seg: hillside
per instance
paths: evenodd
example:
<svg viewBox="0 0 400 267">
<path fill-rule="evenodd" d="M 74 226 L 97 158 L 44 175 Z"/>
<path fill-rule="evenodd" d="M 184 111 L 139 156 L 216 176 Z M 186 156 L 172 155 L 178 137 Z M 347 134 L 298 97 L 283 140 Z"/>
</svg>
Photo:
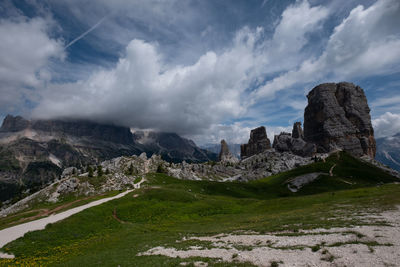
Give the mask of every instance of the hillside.
<svg viewBox="0 0 400 267">
<path fill-rule="evenodd" d="M 4 251 L 16 255 L 16 259 L 1 259 L 0 264 L 14 264 L 64 266 L 84 265 L 89 266 L 125 266 L 175 266 L 181 263 L 194 264 L 199 261 L 216 266 L 252 266 L 257 263 L 257 257 L 246 257 L 249 253 L 264 249 L 274 250 L 279 255 L 270 259 L 265 266 L 291 261 L 290 253 L 303 253 L 313 255 L 324 263 L 340 263 L 342 259 L 337 250 L 352 246 L 364 246 L 372 258 L 378 257 L 373 251 L 383 248 L 398 249 L 397 244 L 389 244 L 352 227 L 356 225 L 371 227 L 376 224 L 384 225 L 379 213 L 400 204 L 400 185 L 392 183 L 400 180 L 376 167 L 353 157 L 346 153 L 335 153 L 324 161 L 318 162 L 259 180 L 244 183 L 238 182 L 193 181 L 176 179 L 159 173 L 150 173 L 146 175 L 147 182 L 142 189 L 138 189 L 124 197 L 84 211 L 60 222 L 48 226 L 45 230 L 33 232 L 5 246 Z M 306 229 L 342 227 L 337 230 L 318 230 L 310 232 L 314 237 L 312 242 L 295 245 L 281 245 L 274 241 L 265 243 L 261 239 L 277 240 L 286 236 L 308 236 Z M 257 236 L 258 241 L 243 243 L 217 244 L 211 237 L 222 233 L 226 236 Z M 14 222 L 7 217 L 0 220 L 1 227 Z M 80 199 L 70 195 L 58 205 Z M 376 215 L 367 220 L 362 217 L 365 212 Z M 44 205 L 39 203 L 29 209 L 33 212 Z M 29 215 L 21 213 L 14 215 L 16 220 Z M 332 234 L 330 242 L 322 238 Z M 336 242 L 336 232 L 343 237 Z M 166 257 L 169 252 L 180 257 Z M 317 179 L 307 179 L 311 176 Z"/>
</svg>

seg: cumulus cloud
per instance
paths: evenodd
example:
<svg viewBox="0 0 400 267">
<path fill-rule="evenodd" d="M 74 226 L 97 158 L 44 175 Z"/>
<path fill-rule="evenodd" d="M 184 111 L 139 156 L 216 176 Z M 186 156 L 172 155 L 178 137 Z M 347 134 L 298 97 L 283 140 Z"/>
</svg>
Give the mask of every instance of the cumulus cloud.
<svg viewBox="0 0 400 267">
<path fill-rule="evenodd" d="M 127 47 L 125 57 L 121 58 L 115 68 L 94 73 L 89 79 L 75 83 L 50 86 L 43 94 L 44 98 L 33 112 L 36 117 L 67 117 L 95 119 L 141 128 L 156 128 L 166 131 L 174 131 L 184 134 L 194 133 L 209 127 L 209 125 L 222 119 L 226 116 L 237 116 L 243 112 L 240 96 L 247 80 L 246 72 L 252 64 L 252 54 L 248 52 L 254 44 L 255 33 L 245 31 L 240 33 L 235 41 L 233 48 L 220 55 L 210 52 L 200 57 L 195 64 L 186 66 L 167 66 L 162 60 L 162 56 L 158 53 L 156 45 L 139 40 L 132 40 Z"/>
<path fill-rule="evenodd" d="M 378 137 L 383 137 L 392 136 L 396 134 L 400 133 L 400 114 L 395 114 L 390 112 L 386 112 L 386 113 L 382 115 L 377 118 L 372 120 L 372 122 L 375 132 L 375 137 L 380 138 Z"/>
<path fill-rule="evenodd" d="M 42 18 L 29 19 L 22 17 L 17 17 L 12 20 L 0 20 L 0 92 L 1 96 L 0 101 L 0 111 L 5 113 L 12 111 L 27 99 L 34 95 L 31 89 L 42 85 L 51 78 L 50 72 L 46 67 L 49 61 L 53 58 L 62 59 L 64 56 L 63 45 L 61 41 L 49 37 L 48 32 L 51 22 Z"/>
<path fill-rule="evenodd" d="M 395 0 L 381 0 L 366 9 L 361 4 L 353 9 L 348 16 L 334 30 L 321 56 L 316 59 L 306 59 L 296 70 L 291 70 L 269 81 L 254 94 L 254 97 L 265 97 L 273 95 L 277 91 L 282 90 L 298 84 L 311 82 L 315 83 L 324 79 L 337 80 L 343 80 L 355 77 L 361 77 L 369 75 L 377 75 L 397 71 L 400 64 L 400 33 L 396 25 L 400 25 L 400 3 Z"/>
<path fill-rule="evenodd" d="M 204 54 L 193 64 L 173 66 L 167 63 L 157 44 L 137 39 L 131 41 L 126 48 L 125 54 L 119 61 L 115 68 L 96 72 L 87 79 L 73 83 L 52 85 L 41 92 L 42 99 L 32 115 L 43 118 L 52 117 L 71 117 L 85 118 L 117 123 L 138 128 L 154 128 L 165 131 L 174 131 L 181 134 L 192 135 L 208 133 L 210 128 L 217 127 L 213 130 L 222 129 L 221 122 L 227 119 L 237 118 L 245 114 L 249 104 L 246 100 L 247 96 L 245 92 L 263 74 L 289 68 L 294 64 L 289 60 L 284 64 L 275 64 L 281 55 L 295 55 L 307 42 L 306 34 L 319 28 L 318 23 L 327 15 L 327 10 L 321 7 L 311 7 L 306 0 L 290 6 L 284 12 L 271 39 L 265 39 L 264 29 L 260 27 L 253 29 L 245 27 L 237 32 L 230 47 L 218 53 L 211 51 Z M 308 15 L 300 17 L 299 13 Z"/>
</svg>

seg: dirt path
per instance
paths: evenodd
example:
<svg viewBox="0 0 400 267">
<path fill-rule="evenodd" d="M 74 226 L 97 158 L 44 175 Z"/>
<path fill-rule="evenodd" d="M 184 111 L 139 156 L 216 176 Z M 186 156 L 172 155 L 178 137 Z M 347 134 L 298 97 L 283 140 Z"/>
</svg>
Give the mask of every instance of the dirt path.
<svg viewBox="0 0 400 267">
<path fill-rule="evenodd" d="M 385 221 L 388 226 L 376 225 L 359 226 L 343 228 L 303 230 L 294 234 L 285 232 L 262 234 L 251 232 L 243 232 L 231 234 L 222 234 L 214 236 L 192 237 L 176 241 L 181 245 L 188 240 L 190 245 L 182 249 L 177 249 L 173 247 L 155 247 L 138 255 L 161 255 L 184 258 L 197 257 L 221 259 L 225 262 L 249 262 L 258 266 L 270 266 L 274 263 L 280 266 L 353 266 L 361 267 L 368 266 L 398 266 L 400 262 L 400 211 L 398 206 L 397 210 L 382 213 L 378 216 L 372 215 L 362 215 L 366 222 L 376 221 Z M 202 246 L 201 241 L 209 241 L 211 245 Z M 193 245 L 193 240 L 198 240 L 200 245 Z"/>
<path fill-rule="evenodd" d="M 112 200 L 120 198 L 135 190 L 131 189 L 112 197 L 105 198 L 77 207 L 68 210 L 57 214 L 52 214 L 48 217 L 43 218 L 22 224 L 7 228 L 0 231 L 0 248 L 12 241 L 13 241 L 20 237 L 24 236 L 25 233 L 32 231 L 39 230 L 43 230 L 47 224 L 57 222 L 67 218 L 72 215 L 80 212 L 84 210 L 104 203 Z M 0 258 L 14 258 L 14 256 L 12 255 L 0 252 Z M 134 185 L 134 189 L 138 189 L 145 180 L 143 177 L 140 182 Z M 58 210 L 62 209 L 69 206 L 75 202 L 70 203 L 70 205 L 66 204 L 56 208 Z M 55 209 L 51 210 L 54 211 Z"/>
<path fill-rule="evenodd" d="M 2 247 L 8 243 L 15 240 L 20 237 L 24 236 L 25 233 L 32 231 L 39 230 L 43 230 L 47 224 L 57 222 L 67 218 L 72 215 L 80 212 L 84 210 L 104 203 L 112 200 L 120 198 L 133 191 L 134 190 L 128 190 L 124 192 L 112 197 L 106 198 L 101 199 L 66 211 L 40 219 L 22 224 L 1 230 L 0 231 L 0 247 Z M 0 253 L 0 258 L 13 258 L 13 255 L 6 254 L 4 253 Z"/>
<path fill-rule="evenodd" d="M 65 209 L 73 205 L 82 201 L 97 197 L 98 196 L 91 196 L 89 197 L 88 197 L 76 200 L 75 201 L 64 204 L 50 210 L 51 209 L 42 209 L 34 210 L 26 212 L 25 213 L 38 211 L 38 214 L 28 217 L 22 218 L 17 221 L 15 221 L 8 224 L 10 225 L 14 225 L 19 224 L 23 222 L 35 220 L 42 217 L 48 216 L 52 214 L 54 214 L 61 210 Z M 13 215 L 18 216 L 22 214 L 16 214 L 18 215 Z M 101 194 L 100 196 L 104 195 L 105 194 Z M 10 218 L 13 217 L 11 215 Z"/>
</svg>

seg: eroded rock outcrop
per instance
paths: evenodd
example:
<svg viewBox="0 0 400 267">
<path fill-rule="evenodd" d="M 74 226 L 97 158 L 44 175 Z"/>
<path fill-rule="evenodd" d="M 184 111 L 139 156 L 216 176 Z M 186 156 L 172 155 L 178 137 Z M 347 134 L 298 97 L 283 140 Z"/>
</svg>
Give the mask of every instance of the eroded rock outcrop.
<svg viewBox="0 0 400 267">
<path fill-rule="evenodd" d="M 303 131 L 301 127 L 301 122 L 295 122 L 293 126 L 292 134 L 283 132 L 278 135 L 275 135 L 273 145 L 274 149 L 279 152 L 290 152 L 296 155 L 306 157 L 313 156 L 316 152 L 316 144 L 306 142 L 303 138 Z"/>
<path fill-rule="evenodd" d="M 225 140 L 221 140 L 221 149 L 219 154 L 219 158 L 218 158 L 220 162 L 233 163 L 237 163 L 239 160 L 234 156 L 230 153 L 228 145 Z"/>
<path fill-rule="evenodd" d="M 318 152 L 329 152 L 337 149 L 341 149 L 350 153 L 355 156 L 369 155 L 371 158 L 375 158 L 376 146 L 373 128 L 371 123 L 370 110 L 363 89 L 351 83 L 343 82 L 339 83 L 327 83 L 316 86 L 308 95 L 308 105 L 305 110 L 304 119 L 304 139 L 308 142 L 315 143 L 318 148 Z"/>
<path fill-rule="evenodd" d="M 243 159 L 259 153 L 261 153 L 271 148 L 271 144 L 270 141 L 267 136 L 265 127 L 263 126 L 262 126 L 255 129 L 251 130 L 250 137 L 248 144 L 242 144 L 241 147 L 241 159 Z"/>
<path fill-rule="evenodd" d="M 301 122 L 295 122 L 293 126 L 292 133 L 292 138 L 299 138 L 304 139 L 304 135 L 303 130 L 301 124 Z"/>
</svg>

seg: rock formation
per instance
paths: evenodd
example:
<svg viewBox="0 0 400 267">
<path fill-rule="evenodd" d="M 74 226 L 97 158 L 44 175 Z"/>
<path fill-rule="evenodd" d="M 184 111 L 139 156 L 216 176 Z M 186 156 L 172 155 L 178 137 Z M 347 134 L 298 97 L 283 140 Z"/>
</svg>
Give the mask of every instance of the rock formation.
<svg viewBox="0 0 400 267">
<path fill-rule="evenodd" d="M 221 140 L 221 149 L 219 155 L 219 161 L 229 163 L 237 163 L 239 160 L 230 153 L 228 145 L 225 140 Z"/>
<path fill-rule="evenodd" d="M 342 82 L 340 83 L 327 83 L 316 86 L 308 95 L 308 105 L 305 110 L 304 117 L 304 139 L 308 142 L 315 143 L 318 148 L 318 152 L 327 152 L 339 149 L 345 150 L 355 156 L 367 155 L 374 159 L 376 151 L 376 145 L 374 137 L 374 133 L 369 112 L 370 112 L 365 94 L 362 88 L 351 83 Z"/>
<path fill-rule="evenodd" d="M 292 138 L 299 138 L 304 139 L 304 135 L 303 130 L 301 124 L 301 122 L 295 122 L 293 126 L 292 133 Z"/>
<path fill-rule="evenodd" d="M 301 122 L 296 122 L 293 126 L 292 134 L 283 132 L 278 135 L 275 135 L 273 145 L 274 149 L 279 152 L 292 152 L 293 154 L 305 157 L 313 156 L 316 152 L 316 148 L 315 144 L 311 143 L 307 143 L 307 142 L 303 140 L 303 131 L 301 127 Z"/>
<path fill-rule="evenodd" d="M 21 131 L 29 127 L 30 123 L 29 121 L 20 116 L 15 116 L 15 117 L 11 115 L 7 115 L 4 119 L 2 125 L 0 129 L 0 132 L 16 132 Z"/>
<path fill-rule="evenodd" d="M 266 150 L 271 148 L 271 144 L 270 141 L 267 136 L 265 127 L 263 126 L 262 126 L 255 129 L 251 130 L 250 137 L 248 144 L 242 144 L 241 147 L 241 159 L 243 159 L 262 152 L 266 151 Z"/>
</svg>

